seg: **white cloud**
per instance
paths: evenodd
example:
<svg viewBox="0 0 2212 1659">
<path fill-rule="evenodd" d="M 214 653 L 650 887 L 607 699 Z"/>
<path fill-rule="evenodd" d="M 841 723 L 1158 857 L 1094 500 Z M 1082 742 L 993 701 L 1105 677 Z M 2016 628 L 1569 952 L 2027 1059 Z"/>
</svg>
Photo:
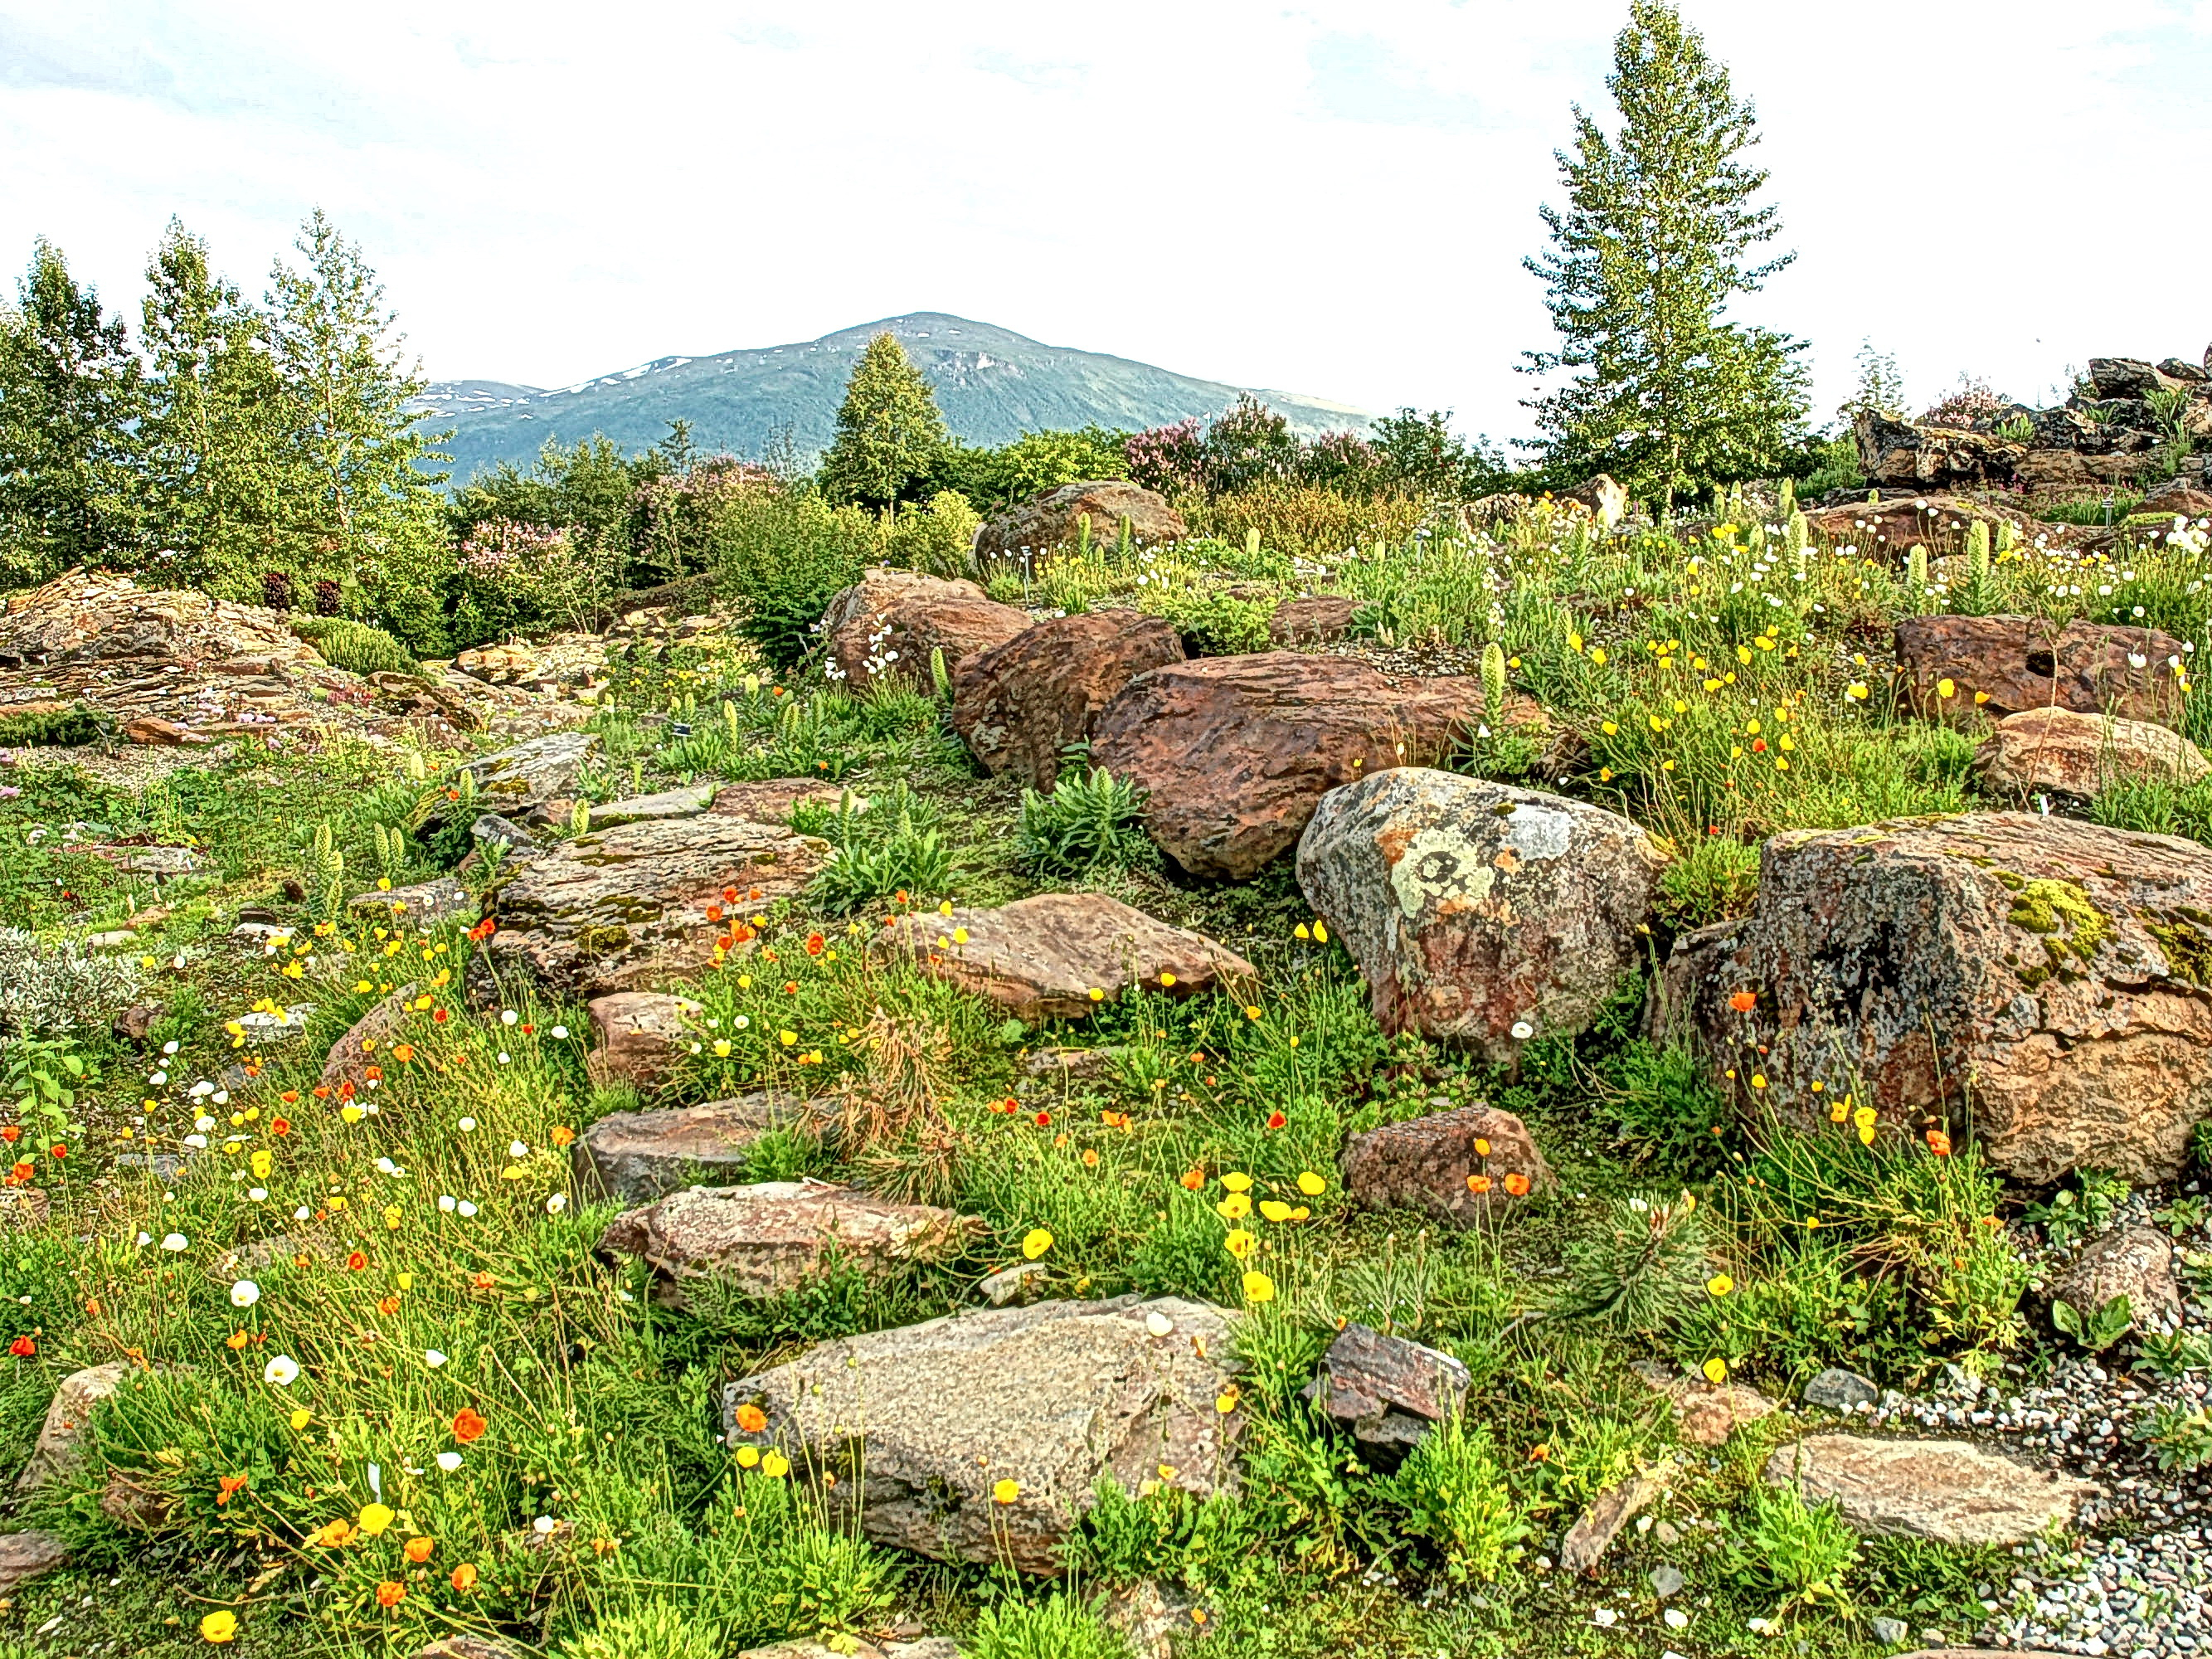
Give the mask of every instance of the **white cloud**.
<svg viewBox="0 0 2212 1659">
<path fill-rule="evenodd" d="M 1537 283 L 1523 271 L 1574 100 L 1599 108 L 1620 3 L 1567 0 L 1540 8 L 1422 0 L 1132 0 L 1111 13 L 990 0 L 665 5 L 626 16 L 563 3 L 343 8 L 87 0 L 63 9 L 0 0 L 1 259 L 18 268 L 43 233 L 114 301 L 135 301 L 144 257 L 173 211 L 213 241 L 219 264 L 252 289 L 317 203 L 365 245 L 428 369 L 557 386 L 660 356 L 790 341 L 904 309 L 939 308 L 1222 380 L 1288 387 L 1372 407 L 1453 405 L 1467 427 L 1520 429 L 1518 353 L 1547 337 Z M 1861 337 L 1898 353 L 1917 398 L 1971 368 L 2027 397 L 2092 353 L 2197 354 L 2212 331 L 2202 274 L 2212 255 L 2212 3 L 1864 0 L 1850 9 L 1692 0 L 1686 11 L 1759 106 L 1789 245 L 1801 252 L 1753 314 L 1812 339 L 1824 408 L 1843 395 Z"/>
</svg>

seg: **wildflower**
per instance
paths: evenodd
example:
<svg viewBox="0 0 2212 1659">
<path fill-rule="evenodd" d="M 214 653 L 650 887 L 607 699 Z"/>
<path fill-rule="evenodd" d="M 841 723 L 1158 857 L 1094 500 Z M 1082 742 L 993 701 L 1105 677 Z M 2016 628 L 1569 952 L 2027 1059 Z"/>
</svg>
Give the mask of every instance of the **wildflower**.
<svg viewBox="0 0 2212 1659">
<path fill-rule="evenodd" d="M 373 1502 L 360 1511 L 356 1524 L 361 1535 L 370 1538 L 377 1537 L 388 1528 L 396 1517 L 394 1510 L 380 1502 Z"/>
<path fill-rule="evenodd" d="M 233 1305 L 242 1310 L 253 1307 L 261 1297 L 259 1288 L 252 1280 L 242 1279 L 234 1283 L 229 1292 L 229 1298 Z"/>
<path fill-rule="evenodd" d="M 1224 1236 L 1224 1243 L 1228 1253 L 1239 1261 L 1247 1258 L 1256 1246 L 1256 1240 L 1250 1232 L 1241 1228 L 1233 1230 Z"/>
<path fill-rule="evenodd" d="M 1739 1012 L 1747 1013 L 1755 1010 L 1757 1000 L 1755 993 L 1747 990 L 1734 993 L 1729 999 L 1729 1006 Z"/>
<path fill-rule="evenodd" d="M 1948 1133 L 1942 1130 L 1930 1128 L 1926 1134 L 1926 1139 L 1931 1152 L 1939 1157 L 1948 1157 L 1952 1152 L 1952 1144 Z"/>
<path fill-rule="evenodd" d="M 1527 1195 L 1530 1189 L 1529 1177 L 1522 1172 L 1509 1172 L 1504 1178 L 1503 1185 L 1509 1194 L 1517 1197 Z"/>
<path fill-rule="evenodd" d="M 1241 1400 L 1241 1392 L 1234 1383 L 1227 1387 L 1217 1396 L 1216 1406 L 1218 1413 L 1225 1415 L 1235 1412 Z"/>
<path fill-rule="evenodd" d="M 1050 1249 L 1054 1241 L 1050 1231 L 1042 1228 L 1036 1228 L 1028 1232 L 1024 1238 L 1021 1248 L 1025 1259 L 1033 1261 L 1037 1260 Z"/>
<path fill-rule="evenodd" d="M 310 1536 L 310 1542 L 323 1547 L 342 1547 L 352 1540 L 354 1534 L 352 1522 L 339 1517 L 326 1523 Z"/>
<path fill-rule="evenodd" d="M 1510 1034 L 1516 1040 L 1526 1041 L 1534 1036 L 1534 1028 L 1528 1021 L 1516 1021 L 1510 1028 Z"/>
<path fill-rule="evenodd" d="M 1492 1180 L 1488 1175 L 1476 1174 L 1467 1176 L 1467 1185 L 1470 1193 L 1479 1196 L 1487 1194 L 1492 1188 Z"/>
<path fill-rule="evenodd" d="M 781 1479 L 789 1472 L 790 1465 L 788 1460 L 779 1452 L 770 1451 L 763 1455 L 759 1467 L 761 1474 L 770 1479 Z"/>
<path fill-rule="evenodd" d="M 1729 1274 L 1717 1273 L 1708 1280 L 1706 1287 L 1710 1294 L 1717 1297 L 1727 1295 L 1734 1287 L 1734 1282 Z"/>
<path fill-rule="evenodd" d="M 450 1474 L 457 1472 L 463 1465 L 465 1460 L 460 1453 L 448 1450 L 437 1454 L 434 1462 L 441 1472 Z"/>
<path fill-rule="evenodd" d="M 452 1424 L 452 1431 L 455 1439 L 463 1444 L 468 1444 L 481 1437 L 489 1427 L 486 1420 L 472 1408 L 465 1407 L 455 1415 Z"/>
<path fill-rule="evenodd" d="M 379 1583 L 376 1592 L 376 1599 L 380 1606 L 387 1609 L 394 1607 L 406 1597 L 407 1590 L 404 1583 L 388 1580 Z"/>
<path fill-rule="evenodd" d="M 358 1272 L 365 1270 L 368 1265 L 368 1260 L 365 1253 L 359 1250 L 349 1252 L 345 1264 L 349 1271 Z"/>
<path fill-rule="evenodd" d="M 1256 1304 L 1271 1301 L 1275 1297 L 1275 1287 L 1271 1279 L 1265 1273 L 1255 1270 L 1247 1272 L 1243 1275 L 1242 1286 L 1247 1304 Z"/>
<path fill-rule="evenodd" d="M 1706 1360 L 1701 1368 L 1703 1374 L 1710 1382 L 1717 1386 L 1723 1382 L 1727 1377 L 1729 1369 L 1726 1361 L 1717 1356 Z"/>
<path fill-rule="evenodd" d="M 1289 1220 L 1292 1215 L 1291 1206 L 1283 1201 L 1276 1200 L 1266 1200 L 1259 1206 L 1261 1215 L 1268 1221 L 1279 1224 Z"/>
<path fill-rule="evenodd" d="M 1018 1482 L 1011 1479 L 1001 1479 L 994 1483 L 993 1489 L 993 1500 L 1001 1505 L 1011 1505 L 1018 1498 L 1020 1489 Z"/>
<path fill-rule="evenodd" d="M 759 1406 L 749 1402 L 738 1407 L 734 1414 L 735 1421 L 739 1430 L 744 1432 L 756 1434 L 764 1431 L 767 1426 L 766 1414 Z"/>
<path fill-rule="evenodd" d="M 1323 1178 L 1310 1170 L 1300 1173 L 1296 1181 L 1300 1191 L 1309 1197 L 1320 1196 L 1327 1191 L 1327 1182 Z"/>
<path fill-rule="evenodd" d="M 1243 1194 L 1248 1192 L 1252 1185 L 1252 1178 L 1247 1174 L 1240 1172 L 1230 1172 L 1222 1176 L 1222 1186 L 1232 1194 Z"/>
<path fill-rule="evenodd" d="M 471 1563 L 463 1563 L 457 1566 L 450 1576 L 450 1582 L 453 1589 L 460 1593 L 467 1593 L 475 1588 L 479 1579 L 478 1569 Z"/>
<path fill-rule="evenodd" d="M 188 1248 L 188 1240 L 180 1233 L 172 1232 L 164 1236 L 161 1242 L 161 1249 L 165 1251 L 173 1253 L 182 1252 Z"/>
<path fill-rule="evenodd" d="M 304 1431 L 312 1419 L 311 1413 L 304 1408 L 295 1408 L 289 1415 L 288 1419 L 290 1428 L 295 1432 Z"/>
<path fill-rule="evenodd" d="M 1277 1130 L 1285 1127 L 1287 1121 L 1286 1115 L 1280 1109 L 1271 1112 L 1265 1127 L 1271 1131 Z"/>
<path fill-rule="evenodd" d="M 1206 1183 L 1206 1176 L 1202 1167 L 1194 1166 L 1185 1171 L 1180 1178 L 1180 1182 L 1186 1189 L 1194 1192 L 1200 1190 Z"/>
<path fill-rule="evenodd" d="M 410 1539 L 404 1547 L 404 1553 L 410 1563 L 419 1565 L 426 1563 L 434 1550 L 434 1540 L 428 1537 L 417 1536 Z"/>
<path fill-rule="evenodd" d="M 219 1609 L 204 1615 L 199 1624 L 199 1633 L 204 1641 L 217 1644 L 227 1644 L 234 1640 L 239 1628 L 238 1620 L 234 1613 L 226 1609 Z"/>
<path fill-rule="evenodd" d="M 264 1382 L 277 1388 L 289 1388 L 299 1376 L 301 1369 L 296 1361 L 286 1355 L 280 1354 L 268 1361 L 264 1370 Z"/>
<path fill-rule="evenodd" d="M 36 1352 L 35 1340 L 28 1335 L 20 1335 L 14 1339 L 9 1346 L 9 1353 L 17 1358 L 27 1358 L 34 1356 Z"/>
<path fill-rule="evenodd" d="M 248 1476 L 243 1474 L 218 1477 L 217 1507 L 224 1506 L 238 1492 L 246 1488 L 248 1484 Z"/>
<path fill-rule="evenodd" d="M 447 1357 L 442 1352 L 434 1349 L 425 1350 L 425 1363 L 427 1368 L 434 1370 L 441 1368 L 447 1363 Z"/>
<path fill-rule="evenodd" d="M 1241 1220 L 1250 1213 L 1252 1206 L 1249 1195 L 1241 1192 L 1233 1192 L 1215 1206 L 1218 1213 L 1231 1221 Z"/>
</svg>

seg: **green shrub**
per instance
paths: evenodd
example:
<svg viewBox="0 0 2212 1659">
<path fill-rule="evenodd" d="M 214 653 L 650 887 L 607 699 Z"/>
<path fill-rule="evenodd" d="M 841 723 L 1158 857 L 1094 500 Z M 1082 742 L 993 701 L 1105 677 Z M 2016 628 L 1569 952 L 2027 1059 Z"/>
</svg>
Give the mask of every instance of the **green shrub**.
<svg viewBox="0 0 2212 1659">
<path fill-rule="evenodd" d="M 857 580 L 865 564 L 882 553 L 883 529 L 876 517 L 856 507 L 835 507 L 812 492 L 777 490 L 749 493 L 732 501 L 713 525 L 708 554 L 722 594 L 739 609 L 738 629 L 777 669 L 789 669 L 806 654 L 830 599 Z"/>
<path fill-rule="evenodd" d="M 1152 862 L 1156 855 L 1141 824 L 1146 793 L 1127 780 L 1117 779 L 1101 767 L 1083 773 L 1063 770 L 1049 793 L 1024 789 L 1018 831 L 1017 858 L 1025 867 L 1046 875 L 1085 875 L 1102 870 L 1118 870 Z"/>
<path fill-rule="evenodd" d="M 1127 476 L 1124 433 L 1091 426 L 1078 430 L 1052 430 L 1027 433 L 1012 442 L 995 448 L 972 447 L 953 441 L 940 451 L 933 471 L 941 488 L 960 491 L 973 505 L 987 512 L 1024 501 L 1071 483 L 1121 479 Z"/>
<path fill-rule="evenodd" d="M 891 564 L 945 578 L 964 577 L 971 573 L 974 539 L 981 520 L 962 494 L 949 489 L 938 491 L 926 505 L 910 502 L 901 505 L 887 534 L 886 559 Z"/>
<path fill-rule="evenodd" d="M 963 1651 L 971 1659 L 1130 1659 L 1128 1645 L 1121 1635 L 1103 1625 L 1092 1609 L 1072 1597 L 1055 1591 L 1044 1603 L 1032 1605 L 1008 1600 L 986 1607 L 963 1644 Z"/>
<path fill-rule="evenodd" d="M 1779 1597 L 1771 1617 L 1779 1618 L 1795 1607 L 1825 1603 L 1840 1607 L 1849 1602 L 1848 1579 L 1860 1559 L 1860 1541 L 1829 1503 L 1809 1508 L 1794 1486 L 1771 1487 L 1756 1481 L 1747 1490 L 1742 1506 L 1730 1520 L 1724 1546 L 1724 1570 L 1734 1583 L 1755 1594 Z"/>
<path fill-rule="evenodd" d="M 1508 1485 L 1488 1429 L 1471 1429 L 1457 1417 L 1431 1430 L 1388 1480 L 1378 1484 L 1384 1496 L 1407 1510 L 1406 1532 L 1431 1542 L 1441 1553 L 1447 1574 L 1455 1582 L 1494 1580 L 1521 1556 L 1522 1541 L 1532 1533 Z"/>
<path fill-rule="evenodd" d="M 1659 916 L 1678 930 L 1686 931 L 1747 914 L 1756 896 L 1760 851 L 1731 836 L 1709 835 L 1693 841 L 1662 873 L 1654 908 Z"/>
<path fill-rule="evenodd" d="M 419 676 L 422 667 L 400 641 L 382 629 L 344 617 L 298 615 L 290 617 L 290 626 L 296 635 L 313 646 L 325 660 L 333 666 L 365 677 L 380 672 Z"/>
<path fill-rule="evenodd" d="M 570 1638 L 558 1650 L 562 1659 L 719 1659 L 727 1650 L 718 1632 L 699 1621 L 696 1610 L 670 1601 L 655 1601 L 635 1609 L 611 1613 L 601 1619 L 589 1632 Z"/>
<path fill-rule="evenodd" d="M 1139 592 L 1139 602 L 1144 611 L 1165 617 L 1202 655 L 1232 655 L 1262 651 L 1268 646 L 1269 625 L 1278 604 L 1273 599 L 1245 599 L 1218 591 L 1169 586 L 1162 587 L 1147 586 Z"/>
<path fill-rule="evenodd" d="M 2141 495 L 2125 490 L 2106 495 L 2091 495 L 2044 506 L 2037 514 L 2043 521 L 2086 526 L 2102 526 L 2121 523 L 2141 505 Z"/>
<path fill-rule="evenodd" d="M 831 914 L 844 915 L 903 891 L 916 903 L 951 894 L 957 869 L 952 852 L 939 826 L 937 808 L 902 785 L 872 802 L 865 811 L 855 810 L 849 796 L 823 829 L 834 848 L 809 890 L 815 901 Z"/>
<path fill-rule="evenodd" d="M 0 747 L 80 746 L 101 741 L 113 732 L 113 722 L 95 710 L 81 705 L 63 710 L 0 715 Z"/>
<path fill-rule="evenodd" d="M 1597 1103 L 1641 1158 L 1688 1176 L 1704 1172 L 1719 1163 L 1732 1110 L 1714 1086 L 1707 1066 L 1696 1053 L 1683 1048 L 1660 1048 L 1639 1039 L 1627 1042 L 1596 1078 Z"/>
</svg>

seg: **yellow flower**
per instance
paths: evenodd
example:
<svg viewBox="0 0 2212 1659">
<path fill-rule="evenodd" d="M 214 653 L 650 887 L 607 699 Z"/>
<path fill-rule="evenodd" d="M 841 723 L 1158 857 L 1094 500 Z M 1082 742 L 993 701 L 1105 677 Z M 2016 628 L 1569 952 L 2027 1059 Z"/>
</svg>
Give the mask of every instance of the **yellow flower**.
<svg viewBox="0 0 2212 1659">
<path fill-rule="evenodd" d="M 1619 728 L 1616 723 L 1612 721 L 1606 721 L 1601 724 L 1601 732 L 1606 735 L 1614 735 L 1618 733 Z"/>
<path fill-rule="evenodd" d="M 1946 677 L 1939 680 L 1936 689 L 1940 698 L 1949 699 L 1955 695 L 1956 689 L 1954 682 L 1949 678 Z"/>
<path fill-rule="evenodd" d="M 1291 1206 L 1280 1200 L 1270 1199 L 1263 1200 L 1259 1206 L 1261 1215 L 1268 1221 L 1279 1224 L 1290 1220 L 1292 1213 Z"/>
<path fill-rule="evenodd" d="M 1298 1176 L 1297 1182 L 1299 1190 L 1307 1196 L 1320 1196 L 1327 1191 L 1327 1182 L 1323 1178 L 1312 1171 L 1304 1171 Z"/>
<path fill-rule="evenodd" d="M 1012 1505 L 1019 1498 L 1020 1489 L 1018 1482 L 1011 1479 L 1002 1479 L 994 1483 L 992 1491 L 994 1501 L 1001 1505 Z"/>
<path fill-rule="evenodd" d="M 964 927 L 953 929 L 952 939 L 955 944 L 963 945 L 969 941 L 969 931 Z"/>
<path fill-rule="evenodd" d="M 794 1047 L 798 1040 L 797 1033 L 789 1030 L 779 1030 L 779 1040 L 784 1047 Z"/>
<path fill-rule="evenodd" d="M 1719 1297 L 1728 1295 L 1734 1287 L 1734 1280 L 1725 1273 L 1717 1274 L 1708 1280 L 1706 1288 L 1712 1296 Z"/>
<path fill-rule="evenodd" d="M 1857 1127 L 1863 1130 L 1873 1128 L 1878 1120 L 1878 1111 L 1871 1106 L 1861 1106 L 1852 1114 L 1853 1121 Z"/>
<path fill-rule="evenodd" d="M 1707 1360 L 1701 1368 L 1703 1374 L 1710 1382 L 1717 1385 L 1724 1382 L 1728 1375 L 1728 1366 L 1724 1359 L 1716 1357 Z"/>
<path fill-rule="evenodd" d="M 1164 970 L 1159 975 L 1159 982 L 1163 988 L 1172 988 L 1177 981 L 1176 976 L 1170 971 Z"/>
<path fill-rule="evenodd" d="M 1275 1295 L 1275 1287 L 1271 1279 L 1264 1273 L 1255 1270 L 1246 1272 L 1243 1277 L 1242 1285 L 1246 1301 L 1249 1304 L 1256 1304 L 1273 1300 Z"/>
<path fill-rule="evenodd" d="M 736 1460 L 741 1468 L 750 1468 L 758 1463 L 761 1455 L 756 1447 L 747 1444 L 739 1446 L 736 1453 Z"/>
<path fill-rule="evenodd" d="M 359 1530 L 363 1535 L 373 1538 L 379 1535 L 390 1526 L 395 1518 L 395 1511 L 380 1502 L 373 1502 L 360 1511 L 356 1523 Z"/>
<path fill-rule="evenodd" d="M 1218 1413 L 1224 1415 L 1233 1413 L 1237 1408 L 1241 1398 L 1240 1390 L 1232 1383 L 1217 1396 L 1216 1405 Z"/>
<path fill-rule="evenodd" d="M 1249 1231 L 1240 1228 L 1230 1231 L 1224 1238 L 1224 1247 L 1232 1256 L 1240 1261 L 1247 1259 L 1255 1247 L 1256 1240 Z"/>
<path fill-rule="evenodd" d="M 1105 994 L 1103 988 L 1093 987 L 1089 989 L 1088 994 L 1089 999 L 1096 1003 L 1104 1000 Z"/>
<path fill-rule="evenodd" d="M 1865 700 L 1869 695 L 1869 689 L 1865 684 L 1854 682 L 1848 688 L 1848 696 L 1855 700 Z"/>
<path fill-rule="evenodd" d="M 295 1432 L 303 1431 L 311 1421 L 311 1413 L 306 1408 L 296 1408 L 290 1413 L 288 1420 L 290 1427 Z"/>
<path fill-rule="evenodd" d="M 1225 1218 L 1233 1221 L 1240 1220 L 1249 1215 L 1252 1206 L 1249 1196 L 1242 1193 L 1232 1193 L 1216 1205 L 1217 1212 Z"/>
<path fill-rule="evenodd" d="M 1223 1187 L 1231 1193 L 1244 1193 L 1249 1191 L 1252 1185 L 1252 1178 L 1247 1174 L 1240 1172 L 1229 1172 L 1221 1176 Z"/>
<path fill-rule="evenodd" d="M 771 1479 L 781 1479 L 789 1472 L 790 1465 L 787 1458 L 779 1452 L 771 1450 L 763 1455 L 760 1465 L 760 1472 L 765 1476 Z"/>
<path fill-rule="evenodd" d="M 273 1164 L 273 1155 L 268 1149 L 258 1149 L 251 1154 L 249 1161 L 252 1172 L 256 1178 L 265 1179 L 270 1176 Z"/>
<path fill-rule="evenodd" d="M 1312 935 L 1316 942 L 1326 944 L 1328 939 L 1328 933 L 1325 924 L 1317 918 L 1312 926 Z"/>
<path fill-rule="evenodd" d="M 204 1640 L 211 1644 L 227 1644 L 234 1640 L 238 1629 L 238 1621 L 235 1614 L 228 1610 L 217 1610 L 204 1616 L 199 1624 L 199 1632 Z"/>
<path fill-rule="evenodd" d="M 1036 1228 L 1027 1233 L 1022 1243 L 1023 1254 L 1026 1259 L 1033 1261 L 1038 1259 L 1051 1248 L 1054 1241 L 1051 1231 L 1042 1228 Z"/>
</svg>

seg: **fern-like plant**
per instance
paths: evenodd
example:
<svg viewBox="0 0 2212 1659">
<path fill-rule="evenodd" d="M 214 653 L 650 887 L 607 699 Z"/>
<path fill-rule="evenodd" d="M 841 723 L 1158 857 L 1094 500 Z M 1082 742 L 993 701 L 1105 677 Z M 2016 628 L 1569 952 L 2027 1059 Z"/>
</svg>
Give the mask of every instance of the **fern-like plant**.
<svg viewBox="0 0 2212 1659">
<path fill-rule="evenodd" d="M 1025 789 L 1020 811 L 1016 855 L 1025 866 L 1042 875 L 1084 875 L 1149 863 L 1154 854 L 1140 827 L 1146 793 L 1102 768 L 1091 768 L 1086 774 L 1063 773 L 1048 793 Z"/>
</svg>

